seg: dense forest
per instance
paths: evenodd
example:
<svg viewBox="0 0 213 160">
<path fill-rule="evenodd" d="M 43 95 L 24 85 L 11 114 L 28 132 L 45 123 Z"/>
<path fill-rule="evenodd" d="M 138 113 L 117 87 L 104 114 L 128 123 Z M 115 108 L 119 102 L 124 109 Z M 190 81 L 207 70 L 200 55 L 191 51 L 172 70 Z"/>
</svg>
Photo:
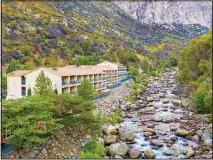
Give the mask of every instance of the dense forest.
<svg viewBox="0 0 213 160">
<path fill-rule="evenodd" d="M 193 100 L 193 103 L 199 112 L 206 113 L 210 113 L 212 110 L 212 30 L 207 34 L 203 34 L 200 38 L 191 40 L 189 45 L 180 52 L 179 59 L 178 68 L 179 66 L 179 72 L 178 79 L 181 85 L 186 85 Z"/>
</svg>

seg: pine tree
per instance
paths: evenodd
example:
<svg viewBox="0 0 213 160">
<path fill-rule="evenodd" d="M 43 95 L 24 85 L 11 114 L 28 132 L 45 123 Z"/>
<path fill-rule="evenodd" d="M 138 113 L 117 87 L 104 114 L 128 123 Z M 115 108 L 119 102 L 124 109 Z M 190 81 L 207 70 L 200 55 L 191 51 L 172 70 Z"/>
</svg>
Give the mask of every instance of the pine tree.
<svg viewBox="0 0 213 160">
<path fill-rule="evenodd" d="M 39 75 L 36 79 L 36 83 L 34 89 L 35 95 L 45 95 L 53 93 L 52 84 L 51 80 L 47 77 L 45 76 L 44 71 L 41 71 Z"/>
<path fill-rule="evenodd" d="M 77 92 L 79 96 L 80 96 L 85 100 L 93 100 L 96 96 L 96 94 L 95 90 L 92 85 L 89 81 L 85 79 L 81 84 L 79 87 Z"/>
<path fill-rule="evenodd" d="M 28 96 L 31 96 L 31 88 L 28 88 L 27 93 Z"/>
</svg>

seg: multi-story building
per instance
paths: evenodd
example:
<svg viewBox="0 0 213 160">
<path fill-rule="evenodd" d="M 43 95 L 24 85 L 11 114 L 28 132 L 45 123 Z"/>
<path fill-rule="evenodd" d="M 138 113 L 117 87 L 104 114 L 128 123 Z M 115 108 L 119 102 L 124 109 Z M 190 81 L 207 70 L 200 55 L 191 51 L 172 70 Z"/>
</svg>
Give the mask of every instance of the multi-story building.
<svg viewBox="0 0 213 160">
<path fill-rule="evenodd" d="M 107 88 L 106 80 L 104 78 L 104 72 L 99 69 L 93 68 L 37 68 L 39 69 L 31 70 L 33 71 L 28 70 L 23 71 L 19 70 L 12 72 L 7 75 L 7 99 L 13 99 L 20 98 L 27 95 L 27 91 L 30 87 L 33 95 L 37 76 L 38 76 L 43 69 L 45 76 L 49 77 L 52 82 L 52 88 L 57 90 L 59 94 L 62 93 L 68 93 L 66 92 L 74 93 L 76 92 L 78 87 L 84 79 L 88 79 L 92 84 L 96 91 L 101 92 Z"/>
<path fill-rule="evenodd" d="M 118 76 L 118 82 L 126 78 L 127 78 L 128 74 L 127 69 L 128 68 L 124 66 L 124 65 L 116 63 L 113 63 L 105 61 L 101 63 L 96 66 L 104 66 L 113 68 L 117 70 Z"/>
<path fill-rule="evenodd" d="M 32 88 L 31 89 L 32 94 L 34 94 L 34 88 L 36 83 L 36 79 L 42 70 L 45 74 L 52 82 L 52 88 L 57 89 L 58 93 L 75 93 L 83 80 L 88 79 L 92 84 L 96 91 L 101 92 L 105 91 L 107 88 L 116 84 L 121 80 L 127 77 L 127 71 L 126 67 L 120 64 L 116 64 L 104 61 L 104 62 L 99 64 L 95 66 L 77 66 L 73 65 L 64 67 L 56 68 L 50 68 L 46 67 L 38 68 L 34 70 L 17 70 L 8 74 L 7 77 L 7 99 L 13 99 L 20 98 L 27 95 L 28 88 Z"/>
<path fill-rule="evenodd" d="M 128 74 L 127 69 L 128 68 L 121 64 L 118 64 L 118 81 L 120 81 L 126 78 L 127 78 Z"/>
<path fill-rule="evenodd" d="M 104 72 L 104 79 L 106 80 L 107 86 L 108 87 L 109 87 L 118 83 L 118 73 L 117 69 L 106 66 L 101 66 L 95 65 L 97 66 L 86 65 L 76 66 L 70 65 L 72 66 L 67 66 L 64 68 L 79 68 L 83 69 L 90 68 L 97 69 Z"/>
</svg>

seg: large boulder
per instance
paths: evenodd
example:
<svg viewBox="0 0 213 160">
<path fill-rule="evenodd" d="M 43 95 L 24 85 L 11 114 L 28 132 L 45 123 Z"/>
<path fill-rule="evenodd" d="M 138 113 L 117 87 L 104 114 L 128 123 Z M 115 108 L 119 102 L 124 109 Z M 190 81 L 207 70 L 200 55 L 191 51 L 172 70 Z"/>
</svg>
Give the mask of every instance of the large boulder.
<svg viewBox="0 0 213 160">
<path fill-rule="evenodd" d="M 125 156 L 127 154 L 128 150 L 128 145 L 127 147 L 126 143 L 122 142 L 120 143 L 111 144 L 109 147 L 109 150 L 108 150 L 110 154 L 115 155 Z"/>
<path fill-rule="evenodd" d="M 153 120 L 157 122 L 161 122 L 162 120 L 162 118 L 160 117 L 154 117 Z"/>
<path fill-rule="evenodd" d="M 117 127 L 112 125 L 108 125 L 110 126 L 104 126 L 103 129 L 103 133 L 108 135 L 113 134 L 113 135 L 117 135 L 118 131 L 117 133 Z"/>
<path fill-rule="evenodd" d="M 130 158 L 133 159 L 137 159 L 141 156 L 142 152 L 140 150 L 136 149 L 131 149 L 129 153 Z"/>
<path fill-rule="evenodd" d="M 151 149 L 146 149 L 144 152 L 144 157 L 148 159 L 154 159 L 155 157 L 155 155 Z"/>
<path fill-rule="evenodd" d="M 111 144 L 116 142 L 117 138 L 117 136 L 115 135 L 108 135 L 104 137 L 104 141 L 106 145 Z"/>
<path fill-rule="evenodd" d="M 179 129 L 176 131 L 176 135 L 181 136 L 187 136 L 189 133 L 189 131 L 183 129 Z"/>
<path fill-rule="evenodd" d="M 132 133 L 121 132 L 120 135 L 121 140 L 124 141 L 134 141 L 135 135 L 136 134 Z"/>
<path fill-rule="evenodd" d="M 172 100 L 173 105 L 177 106 L 181 106 L 182 102 L 179 100 L 173 99 L 175 100 Z"/>
</svg>

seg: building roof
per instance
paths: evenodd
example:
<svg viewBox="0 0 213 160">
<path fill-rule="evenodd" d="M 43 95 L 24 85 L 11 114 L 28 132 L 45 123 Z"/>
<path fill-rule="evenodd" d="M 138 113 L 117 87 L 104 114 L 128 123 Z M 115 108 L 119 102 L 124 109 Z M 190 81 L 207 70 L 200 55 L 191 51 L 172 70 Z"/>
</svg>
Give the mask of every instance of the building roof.
<svg viewBox="0 0 213 160">
<path fill-rule="evenodd" d="M 113 68 L 117 70 L 118 69 L 118 65 L 117 64 L 106 61 L 103 62 L 96 65 L 99 66 L 105 66 Z"/>
<path fill-rule="evenodd" d="M 83 69 L 83 68 L 87 69 L 85 68 L 89 69 L 90 68 L 102 71 L 108 71 L 106 70 L 113 71 L 117 69 L 110 67 L 106 66 L 102 66 L 94 65 L 96 66 L 88 65 L 83 65 L 77 66 L 73 65 L 69 65 L 64 68 L 80 68 Z"/>
<path fill-rule="evenodd" d="M 30 70 L 17 70 L 12 72 L 8 74 L 7 75 L 7 76 L 12 77 L 20 77 L 32 71 Z"/>
<path fill-rule="evenodd" d="M 72 68 L 56 68 L 56 70 L 53 70 L 53 68 L 40 68 L 43 70 L 50 73 L 55 75 L 58 76 L 70 76 L 74 75 L 72 76 L 79 75 L 88 75 L 99 74 L 103 74 L 104 72 L 100 70 L 93 68 L 84 68 L 74 67 Z"/>
</svg>

